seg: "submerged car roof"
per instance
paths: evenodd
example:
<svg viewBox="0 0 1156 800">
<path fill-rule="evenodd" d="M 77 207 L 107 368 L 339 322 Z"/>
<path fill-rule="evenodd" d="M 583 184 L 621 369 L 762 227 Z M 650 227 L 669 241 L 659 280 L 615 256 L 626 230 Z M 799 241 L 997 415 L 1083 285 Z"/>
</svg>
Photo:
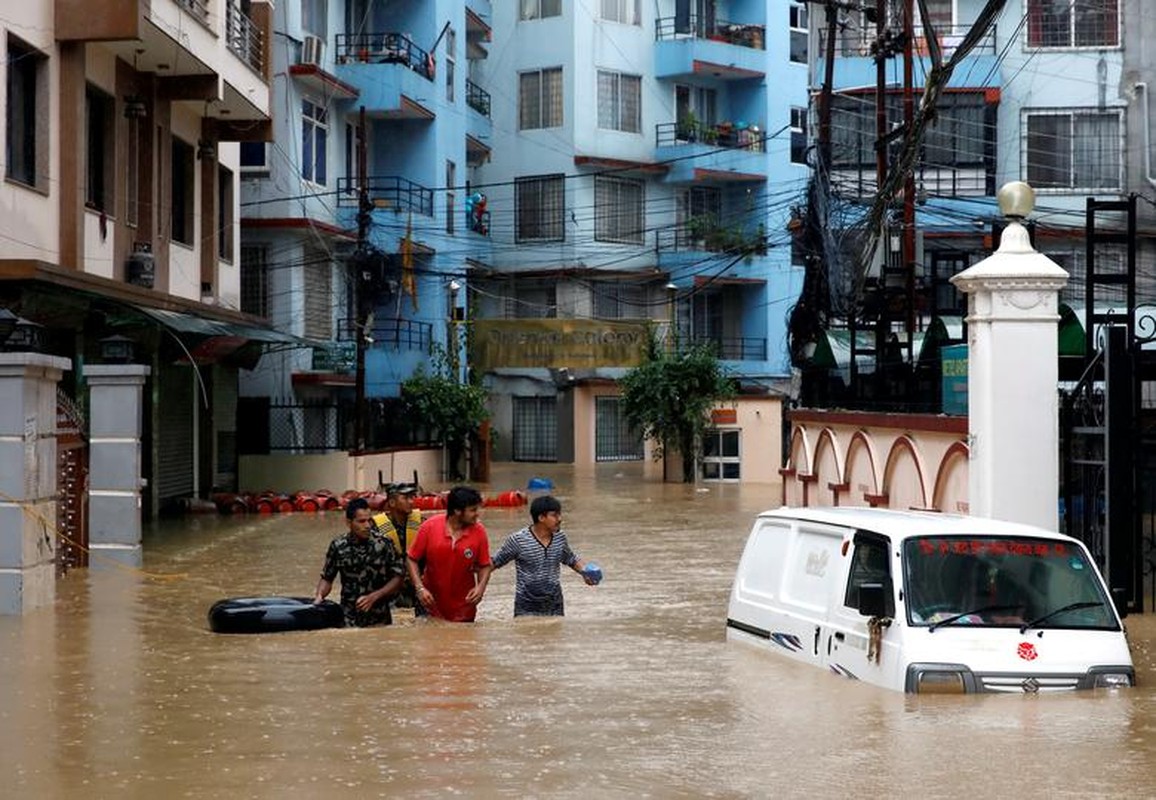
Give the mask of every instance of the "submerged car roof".
<svg viewBox="0 0 1156 800">
<path fill-rule="evenodd" d="M 932 535 L 994 535 L 1047 537 L 1073 541 L 1069 536 L 1038 527 L 980 517 L 928 512 L 856 507 L 784 507 L 761 513 L 762 518 L 782 518 L 815 522 L 871 531 L 897 539 L 913 536 Z"/>
</svg>

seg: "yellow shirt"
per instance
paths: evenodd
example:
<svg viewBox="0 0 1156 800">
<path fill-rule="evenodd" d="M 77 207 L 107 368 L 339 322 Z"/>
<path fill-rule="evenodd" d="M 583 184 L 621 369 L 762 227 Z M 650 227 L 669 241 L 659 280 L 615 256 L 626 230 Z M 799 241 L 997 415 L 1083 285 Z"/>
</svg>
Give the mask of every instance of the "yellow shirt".
<svg viewBox="0 0 1156 800">
<path fill-rule="evenodd" d="M 422 522 L 422 516 L 419 510 L 413 509 L 408 517 L 404 534 L 404 548 L 398 532 L 388 512 L 379 513 L 373 517 L 373 522 L 380 533 L 390 540 L 403 559 L 407 556 L 408 548 L 416 538 L 418 530 Z"/>
</svg>

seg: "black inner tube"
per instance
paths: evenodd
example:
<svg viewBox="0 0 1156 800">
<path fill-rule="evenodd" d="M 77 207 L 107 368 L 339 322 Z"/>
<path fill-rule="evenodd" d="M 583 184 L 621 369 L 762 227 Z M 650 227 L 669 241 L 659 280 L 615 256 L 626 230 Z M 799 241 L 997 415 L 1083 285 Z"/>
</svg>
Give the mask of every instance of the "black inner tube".
<svg viewBox="0 0 1156 800">
<path fill-rule="evenodd" d="M 326 629 L 344 626 L 344 614 L 339 604 L 327 600 L 315 605 L 310 597 L 273 597 L 226 598 L 215 603 L 208 611 L 209 630 L 219 633 L 239 633 L 244 634 Z"/>
</svg>

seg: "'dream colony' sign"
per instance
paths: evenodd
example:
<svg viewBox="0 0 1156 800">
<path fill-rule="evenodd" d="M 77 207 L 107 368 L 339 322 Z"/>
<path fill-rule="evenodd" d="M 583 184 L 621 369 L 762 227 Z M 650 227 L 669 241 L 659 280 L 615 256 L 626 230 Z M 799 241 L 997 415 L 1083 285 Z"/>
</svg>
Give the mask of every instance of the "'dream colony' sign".
<svg viewBox="0 0 1156 800">
<path fill-rule="evenodd" d="M 639 323 L 581 319 L 537 319 L 533 320 L 478 320 L 473 323 L 473 365 L 480 369 L 539 367 L 543 368 L 632 367 L 641 364 L 647 336 L 645 325 Z"/>
</svg>

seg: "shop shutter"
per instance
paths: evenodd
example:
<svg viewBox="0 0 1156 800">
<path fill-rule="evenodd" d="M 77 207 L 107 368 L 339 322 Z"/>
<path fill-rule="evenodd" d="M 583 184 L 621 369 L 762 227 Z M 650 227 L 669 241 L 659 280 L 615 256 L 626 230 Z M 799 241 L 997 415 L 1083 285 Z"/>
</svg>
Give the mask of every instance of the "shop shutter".
<svg viewBox="0 0 1156 800">
<path fill-rule="evenodd" d="M 157 428 L 154 433 L 156 456 L 156 498 L 162 507 L 171 499 L 191 496 L 194 488 L 194 405 L 196 377 L 190 366 L 162 366 L 158 378 Z"/>
</svg>

